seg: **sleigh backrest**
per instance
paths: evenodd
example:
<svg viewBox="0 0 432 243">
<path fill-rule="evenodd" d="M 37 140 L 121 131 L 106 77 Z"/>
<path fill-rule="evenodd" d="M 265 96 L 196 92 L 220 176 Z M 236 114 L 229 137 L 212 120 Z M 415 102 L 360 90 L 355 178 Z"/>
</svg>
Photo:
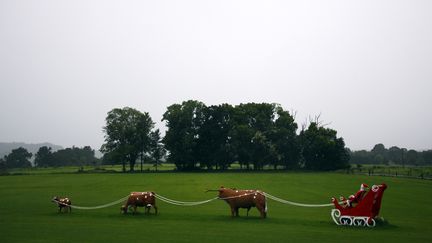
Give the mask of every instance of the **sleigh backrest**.
<svg viewBox="0 0 432 243">
<path fill-rule="evenodd" d="M 387 185 L 383 183 L 383 184 L 376 186 L 374 185 L 371 190 L 376 190 L 373 203 L 372 210 L 373 217 L 377 216 L 379 213 L 381 206 L 381 202 L 383 195 L 384 191 L 387 187 Z"/>
<path fill-rule="evenodd" d="M 376 217 L 379 213 L 381 205 L 381 202 L 384 190 L 388 187 L 384 183 L 380 185 L 373 185 L 372 187 L 367 193 L 361 202 L 355 207 L 355 211 L 363 215 L 367 215 L 371 217 Z"/>
</svg>

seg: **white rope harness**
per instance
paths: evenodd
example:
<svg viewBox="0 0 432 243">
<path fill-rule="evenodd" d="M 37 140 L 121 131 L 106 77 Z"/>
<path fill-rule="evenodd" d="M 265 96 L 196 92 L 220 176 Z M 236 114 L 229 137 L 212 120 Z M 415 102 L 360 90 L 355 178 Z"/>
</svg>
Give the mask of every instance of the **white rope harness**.
<svg viewBox="0 0 432 243">
<path fill-rule="evenodd" d="M 160 200 L 166 203 L 167 203 L 179 206 L 195 206 L 207 203 L 215 200 L 219 198 L 217 197 L 210 199 L 201 201 L 189 202 L 179 201 L 167 198 L 162 196 L 158 194 L 155 194 L 155 197 Z"/>
<path fill-rule="evenodd" d="M 255 194 L 260 194 L 268 198 L 281 203 L 285 204 L 289 204 L 294 206 L 307 207 L 324 207 L 333 206 L 333 204 L 332 203 L 326 204 L 307 204 L 294 202 L 282 199 L 274 196 L 270 194 L 263 192 L 258 191 L 250 193 L 246 193 L 234 196 L 226 197 L 223 198 L 217 197 L 210 199 L 201 201 L 193 202 L 187 202 L 179 201 L 167 198 L 157 194 L 156 193 L 155 197 L 167 203 L 179 206 L 194 206 L 203 204 L 208 203 L 217 199 L 224 200 L 232 199 L 237 198 L 243 197 Z"/>
<path fill-rule="evenodd" d="M 120 203 L 127 199 L 129 196 L 129 195 L 113 202 L 108 203 L 103 205 L 87 207 L 83 206 L 69 205 L 58 201 L 52 200 L 54 202 L 58 204 L 60 204 L 66 207 L 68 207 L 76 209 L 88 210 L 99 209 L 109 207 Z"/>
<path fill-rule="evenodd" d="M 200 201 L 189 202 L 181 201 L 170 199 L 158 194 L 155 194 L 155 197 L 164 202 L 167 203 L 179 206 L 194 206 L 204 204 L 218 199 L 222 200 L 226 200 L 236 198 L 242 197 L 258 193 L 260 192 L 254 192 L 252 193 L 247 193 L 239 195 L 228 197 L 223 198 L 217 197 L 206 200 Z"/>
<path fill-rule="evenodd" d="M 333 203 L 325 204 L 306 204 L 294 202 L 282 199 L 274 196 L 267 193 L 263 192 L 263 195 L 273 200 L 284 204 L 288 204 L 296 206 L 305 207 L 326 207 L 335 205 Z"/>
<path fill-rule="evenodd" d="M 207 200 L 199 201 L 181 201 L 170 199 L 158 194 L 153 194 L 156 198 L 166 203 L 178 206 L 195 206 L 205 204 L 218 199 L 222 200 L 226 200 L 243 197 L 255 194 L 260 194 L 268 198 L 281 203 L 285 204 L 289 204 L 294 206 L 307 207 L 324 207 L 333 206 L 333 203 L 325 204 L 306 204 L 294 202 L 286 200 L 279 198 L 267 193 L 259 191 L 254 192 L 241 194 L 239 195 L 221 198 L 219 197 L 215 197 Z M 69 207 L 76 209 L 88 210 L 99 209 L 109 207 L 120 203 L 126 200 L 129 196 L 129 195 L 120 199 L 103 205 L 87 207 L 83 206 L 69 205 L 58 201 L 52 200 L 56 203 L 64 206 Z"/>
</svg>

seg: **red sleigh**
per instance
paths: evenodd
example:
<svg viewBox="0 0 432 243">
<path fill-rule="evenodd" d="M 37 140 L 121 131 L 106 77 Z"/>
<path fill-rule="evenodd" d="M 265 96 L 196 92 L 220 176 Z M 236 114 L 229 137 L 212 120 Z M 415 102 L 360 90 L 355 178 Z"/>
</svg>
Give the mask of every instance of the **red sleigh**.
<svg viewBox="0 0 432 243">
<path fill-rule="evenodd" d="M 385 189 L 388 187 L 384 183 L 380 185 L 373 185 L 371 189 L 366 194 L 362 200 L 354 207 L 343 207 L 339 201 L 335 198 L 331 198 L 335 208 L 331 210 L 331 215 L 334 221 L 338 225 L 361 226 L 375 227 L 376 223 L 375 219 L 378 215 L 380 210 L 382 197 Z"/>
</svg>

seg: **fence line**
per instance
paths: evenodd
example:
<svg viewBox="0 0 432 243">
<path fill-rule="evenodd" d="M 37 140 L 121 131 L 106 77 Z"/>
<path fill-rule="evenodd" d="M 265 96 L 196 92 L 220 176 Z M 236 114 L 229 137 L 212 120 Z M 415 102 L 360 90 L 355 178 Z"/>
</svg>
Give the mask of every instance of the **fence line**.
<svg viewBox="0 0 432 243">
<path fill-rule="evenodd" d="M 391 168 L 387 168 L 383 167 L 385 168 L 363 168 L 365 169 L 359 168 L 352 168 L 345 171 L 345 173 L 350 174 L 360 175 L 377 176 L 389 177 L 404 178 L 415 179 L 432 180 L 432 174 L 426 171 L 425 173 L 422 169 L 420 173 L 413 173 L 413 171 L 411 168 L 409 171 L 405 170 L 395 170 L 391 171 Z M 385 171 L 386 169 L 388 172 L 387 174 Z M 418 175 L 413 175 L 413 174 L 417 174 Z M 374 171 L 377 170 L 379 171 Z"/>
</svg>

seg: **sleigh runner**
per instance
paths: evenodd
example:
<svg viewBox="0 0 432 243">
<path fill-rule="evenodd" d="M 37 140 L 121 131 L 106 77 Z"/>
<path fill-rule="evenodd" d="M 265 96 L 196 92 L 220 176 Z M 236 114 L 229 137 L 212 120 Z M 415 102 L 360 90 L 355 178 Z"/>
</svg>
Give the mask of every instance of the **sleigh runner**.
<svg viewBox="0 0 432 243">
<path fill-rule="evenodd" d="M 382 198 L 384 191 L 388 186 L 384 183 L 380 185 L 373 185 L 371 189 L 366 194 L 362 200 L 354 207 L 348 206 L 343 207 L 343 203 L 339 202 L 336 198 L 332 198 L 332 201 L 335 207 L 336 208 L 331 210 L 331 215 L 334 221 L 338 225 L 361 226 L 375 227 L 376 223 L 376 219 L 379 214 L 381 203 Z"/>
</svg>

